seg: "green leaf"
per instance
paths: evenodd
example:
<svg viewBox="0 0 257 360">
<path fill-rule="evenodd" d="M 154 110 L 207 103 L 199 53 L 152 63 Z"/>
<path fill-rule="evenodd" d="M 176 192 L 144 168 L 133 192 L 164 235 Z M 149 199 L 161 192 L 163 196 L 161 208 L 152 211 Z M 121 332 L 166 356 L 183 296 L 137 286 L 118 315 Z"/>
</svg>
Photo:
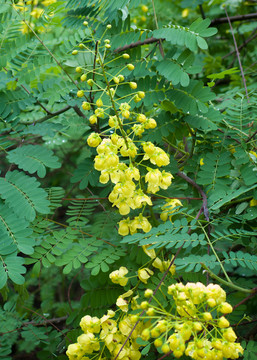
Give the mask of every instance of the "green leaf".
<svg viewBox="0 0 257 360">
<path fill-rule="evenodd" d="M 4 261 L 7 269 L 8 277 L 16 284 L 21 285 L 25 282 L 25 278 L 21 275 L 24 274 L 26 272 L 26 268 L 23 266 L 24 262 L 24 259 L 20 257 L 15 254 L 11 254 L 13 255 L 8 255 L 8 256 L 4 258 Z"/>
<path fill-rule="evenodd" d="M 82 191 L 84 189 L 88 186 L 89 182 L 90 184 L 95 186 L 98 181 L 99 174 L 98 173 L 94 168 L 94 166 L 93 162 L 90 158 L 86 158 L 83 162 L 79 164 L 77 169 L 75 170 L 72 178 L 71 179 L 71 183 L 73 183 L 80 182 L 79 187 Z"/>
<path fill-rule="evenodd" d="M 160 62 L 158 62 L 156 67 L 159 73 L 164 76 L 167 80 L 172 82 L 173 85 L 177 85 L 179 83 L 184 87 L 188 86 L 189 84 L 189 77 L 188 75 L 179 64 L 176 63 L 175 60 L 164 60 Z"/>
<path fill-rule="evenodd" d="M 22 146 L 10 151 L 7 156 L 9 162 L 17 164 L 19 168 L 29 172 L 31 174 L 37 172 L 38 177 L 44 177 L 46 173 L 46 167 L 53 168 L 58 168 L 62 165 L 58 162 L 58 158 L 53 154 L 52 150 L 48 149 L 45 147 L 38 145 L 24 145 Z"/>
<path fill-rule="evenodd" d="M 32 254 L 34 250 L 35 240 L 31 236 L 33 230 L 29 228 L 29 222 L 26 220 L 21 218 L 17 219 L 17 215 L 6 205 L 0 204 L 0 245 L 0 254 L 5 255 L 10 254 L 14 252 L 18 249 L 25 254 Z"/>
<path fill-rule="evenodd" d="M 7 273 L 5 269 L 5 264 L 2 262 L 0 262 L 0 289 L 2 289 L 5 285 L 7 281 Z"/>
<path fill-rule="evenodd" d="M 5 200 L 8 205 L 19 217 L 23 217 L 30 221 L 34 220 L 37 212 L 45 214 L 49 212 L 49 202 L 47 199 L 47 193 L 41 188 L 39 188 L 40 184 L 34 177 L 30 177 L 26 175 L 22 172 L 15 170 L 15 171 L 7 173 L 5 178 L 0 178 L 0 193 Z"/>
</svg>

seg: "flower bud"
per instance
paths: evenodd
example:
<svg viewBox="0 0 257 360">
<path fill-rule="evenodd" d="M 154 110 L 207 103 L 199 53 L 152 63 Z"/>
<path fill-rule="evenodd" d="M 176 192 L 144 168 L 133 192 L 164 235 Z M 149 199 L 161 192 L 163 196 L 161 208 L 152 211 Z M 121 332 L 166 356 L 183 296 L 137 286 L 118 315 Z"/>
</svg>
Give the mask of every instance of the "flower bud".
<svg viewBox="0 0 257 360">
<path fill-rule="evenodd" d="M 78 90 L 77 93 L 77 97 L 83 97 L 84 95 L 84 91 L 82 90 Z"/>
<path fill-rule="evenodd" d="M 90 87 L 92 87 L 94 83 L 93 79 L 89 79 L 88 78 L 87 83 Z"/>
<path fill-rule="evenodd" d="M 127 66 L 128 70 L 132 71 L 133 69 L 134 71 L 135 66 L 132 64 L 128 64 Z"/>
<path fill-rule="evenodd" d="M 218 326 L 221 328 L 225 328 L 229 327 L 230 324 L 228 320 L 223 316 L 222 317 L 218 319 Z"/>
<path fill-rule="evenodd" d="M 233 310 L 232 306 L 228 303 L 226 302 L 224 302 L 220 304 L 218 308 L 218 311 L 224 314 L 227 314 L 232 312 Z"/>
<path fill-rule="evenodd" d="M 143 303 L 142 301 L 140 305 L 141 309 L 147 309 L 149 307 L 149 303 L 147 301 L 143 301 Z"/>
<path fill-rule="evenodd" d="M 156 348 L 162 346 L 163 342 L 161 338 L 157 338 L 156 340 L 155 338 L 154 344 Z"/>
<path fill-rule="evenodd" d="M 82 104 L 82 108 L 85 110 L 90 110 L 91 108 L 91 107 L 90 103 L 86 102 L 83 102 Z"/>
<path fill-rule="evenodd" d="M 102 107 L 103 106 L 103 102 L 101 98 L 100 98 L 96 100 L 96 106 L 98 107 Z"/>
<path fill-rule="evenodd" d="M 149 340 L 150 336 L 150 330 L 146 328 L 146 329 L 143 330 L 141 336 L 141 338 L 145 341 Z"/>
<path fill-rule="evenodd" d="M 136 89 L 137 87 L 137 83 L 135 82 L 129 82 L 129 85 L 131 89 Z"/>
<path fill-rule="evenodd" d="M 78 50 L 73 50 L 72 53 L 72 55 L 77 55 L 78 54 Z"/>
<path fill-rule="evenodd" d="M 146 289 L 144 293 L 144 296 L 147 298 L 151 297 L 153 294 L 153 290 L 151 289 Z"/>
<path fill-rule="evenodd" d="M 85 75 L 84 73 L 83 76 L 82 74 L 80 78 L 82 82 L 86 81 L 87 77 L 86 73 Z"/>
</svg>

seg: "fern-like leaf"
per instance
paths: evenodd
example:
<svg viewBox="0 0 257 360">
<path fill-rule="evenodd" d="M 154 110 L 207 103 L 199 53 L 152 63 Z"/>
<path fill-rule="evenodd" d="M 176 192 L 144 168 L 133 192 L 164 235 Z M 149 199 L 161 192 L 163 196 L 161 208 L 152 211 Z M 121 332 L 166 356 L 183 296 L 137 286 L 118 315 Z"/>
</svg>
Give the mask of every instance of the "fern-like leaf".
<svg viewBox="0 0 257 360">
<path fill-rule="evenodd" d="M 45 214 L 49 212 L 49 207 L 50 203 L 47 199 L 47 193 L 43 189 L 39 187 L 40 183 L 35 178 L 27 176 L 22 172 L 16 170 L 12 172 L 7 172 L 5 178 L 0 178 L 0 193 L 3 199 L 5 199 L 6 203 L 15 213 L 19 217 L 23 217 L 30 221 L 34 221 L 37 212 Z"/>
<path fill-rule="evenodd" d="M 226 264 L 230 264 L 234 266 L 242 266 L 243 268 L 247 268 L 252 270 L 255 271 L 257 270 L 257 257 L 256 255 L 252 255 L 248 253 L 245 253 L 241 251 L 236 252 L 230 251 L 229 255 L 225 252 L 223 252 L 224 259 L 224 263 Z"/>
<path fill-rule="evenodd" d="M 48 149 L 45 147 L 38 145 L 24 145 L 13 150 L 9 152 L 7 157 L 10 163 L 14 163 L 18 165 L 19 168 L 29 172 L 31 174 L 37 172 L 38 177 L 44 177 L 46 173 L 46 167 L 53 168 L 58 168 L 62 165 L 58 162 L 58 158 L 53 154 L 52 150 Z"/>
<path fill-rule="evenodd" d="M 35 244 L 35 240 L 29 236 L 32 234 L 32 230 L 29 226 L 29 222 L 23 218 L 17 219 L 17 215 L 6 205 L 0 204 L 0 255 L 7 255 L 12 253 L 18 250 L 26 254 L 33 254 L 33 247 Z"/>
<path fill-rule="evenodd" d="M 152 248 L 166 247 L 167 249 L 174 248 L 172 247 L 178 248 L 183 245 L 184 248 L 190 247 L 188 246 L 194 247 L 200 244 L 204 245 L 207 243 L 203 234 L 198 235 L 197 233 L 188 234 L 189 227 L 186 219 L 182 219 L 180 220 L 175 220 L 174 223 L 167 222 L 158 226 L 154 228 L 149 232 L 145 234 L 141 233 L 137 233 L 133 235 L 125 237 L 121 242 L 124 243 L 134 244 L 136 243 L 141 246 L 144 245 L 151 245 L 151 249 Z"/>
</svg>

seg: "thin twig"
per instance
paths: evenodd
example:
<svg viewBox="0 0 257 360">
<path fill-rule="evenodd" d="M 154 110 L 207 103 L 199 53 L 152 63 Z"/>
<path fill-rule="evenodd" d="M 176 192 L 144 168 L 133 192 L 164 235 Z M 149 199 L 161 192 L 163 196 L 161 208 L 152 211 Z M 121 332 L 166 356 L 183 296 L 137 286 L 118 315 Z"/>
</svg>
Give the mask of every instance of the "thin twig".
<svg viewBox="0 0 257 360">
<path fill-rule="evenodd" d="M 246 97 L 247 97 L 249 103 L 249 97 L 244 74 L 243 69 L 240 58 L 240 54 L 238 49 L 237 44 L 234 33 L 233 28 L 231 23 L 231 19 L 229 17 L 227 12 L 226 7 L 224 9 L 226 14 L 227 20 L 229 24 L 230 29 L 232 34 L 233 39 L 236 52 L 238 60 L 241 73 L 243 82 L 245 89 L 246 93 Z M 256 12 L 256 16 L 257 18 L 257 14 Z"/>
<path fill-rule="evenodd" d="M 160 28 L 158 27 L 158 23 L 155 7 L 154 0 L 152 0 L 152 5 L 154 14 L 154 18 L 156 27 L 156 29 Z M 158 43 L 159 43 L 159 49 L 162 57 L 164 58 L 164 52 L 162 44 L 162 40 L 160 39 Z"/>
<path fill-rule="evenodd" d="M 206 17 L 203 9 L 203 7 L 200 3 L 199 8 L 203 19 L 207 18 Z"/>
<path fill-rule="evenodd" d="M 74 106 L 73 107 L 74 110 L 80 117 L 85 118 L 86 118 L 85 114 L 83 113 L 77 105 L 76 105 Z"/>
<path fill-rule="evenodd" d="M 0 332 L 0 336 L 17 331 L 29 325 L 38 326 L 47 325 L 45 324 L 57 323 L 65 320 L 69 317 L 67 316 L 62 316 L 64 317 L 54 318 L 50 319 L 42 321 L 42 322 L 31 321 L 25 322 L 19 327 L 15 329 L 8 331 L 4 332 Z"/>
<path fill-rule="evenodd" d="M 177 175 L 185 180 L 198 190 L 198 191 L 201 195 L 202 196 L 202 200 L 203 204 L 202 203 L 203 211 L 204 215 L 207 221 L 209 222 L 209 213 L 207 205 L 207 197 L 205 193 L 197 183 L 195 183 L 195 181 L 183 173 L 179 171 L 178 173 L 177 171 Z"/>
<path fill-rule="evenodd" d="M 253 138 L 254 138 L 257 133 L 257 129 L 250 137 L 245 140 L 246 144 L 248 142 Z"/>
<path fill-rule="evenodd" d="M 72 78 L 59 61 L 39 37 L 30 25 L 26 20 L 22 19 L 22 20 L 28 27 L 32 32 L 37 39 L 47 51 L 57 64 L 62 70 L 70 80 L 76 87 L 79 91 L 80 89 L 78 85 Z M 86 96 L 85 96 L 87 100 L 88 100 Z"/>
<path fill-rule="evenodd" d="M 37 120 L 33 120 L 25 123 L 24 124 L 28 125 L 38 123 L 40 123 L 52 118 L 63 113 L 67 111 L 71 108 L 72 108 L 72 107 L 68 105 L 69 106 L 64 107 L 64 108 L 57 111 L 53 113 L 47 115 Z"/>
<path fill-rule="evenodd" d="M 160 39 L 159 39 L 152 37 L 143 41 L 139 41 L 126 45 L 125 45 L 114 50 L 114 53 L 118 53 L 123 51 L 131 49 L 135 47 L 142 46 L 144 45 L 153 43 L 158 42 L 161 40 L 162 42 L 166 40 L 164 38 Z M 255 18 L 257 18 L 257 13 L 252 13 L 254 14 L 249 14 L 238 16 L 234 16 L 230 17 L 230 21 L 232 22 L 234 21 L 247 20 Z M 213 19 L 211 22 L 211 26 L 218 24 L 225 23 L 228 21 L 227 18 L 220 18 L 216 19 Z"/>
<path fill-rule="evenodd" d="M 255 296 L 257 292 L 257 288 L 253 288 L 255 289 L 252 289 L 252 293 L 245 298 L 237 304 L 233 306 L 233 310 L 237 308 L 238 307 L 243 304 L 251 298 Z"/>
<path fill-rule="evenodd" d="M 51 321 L 48 321 L 48 319 L 46 317 L 39 313 L 22 305 L 21 304 L 22 308 L 23 308 L 33 313 L 34 313 L 42 318 L 55 328 L 56 330 L 62 333 L 64 337 L 68 339 L 71 343 L 73 341 L 60 329 Z"/>
<path fill-rule="evenodd" d="M 238 50 L 240 50 L 246 46 L 246 45 L 257 37 L 257 28 L 255 28 L 252 32 L 248 39 L 245 40 L 238 48 Z M 224 59 L 228 57 L 236 52 L 236 50 L 234 50 L 229 53 L 223 56 L 222 59 Z"/>
<path fill-rule="evenodd" d="M 153 37 L 146 39 L 143 41 L 139 41 L 126 45 L 125 45 L 114 50 L 115 53 L 117 53 L 131 49 L 135 47 L 136 47 L 148 44 L 159 42 L 160 39 L 156 38 Z M 163 41 L 165 41 L 165 39 L 161 39 Z"/>
<path fill-rule="evenodd" d="M 230 17 L 230 21 L 232 22 L 237 21 L 249 20 L 252 19 L 257 18 L 257 13 L 249 13 L 251 14 L 239 15 L 238 15 Z M 211 24 L 212 26 L 225 23 L 227 22 L 227 18 L 225 17 L 221 18 L 213 19 L 211 22 Z"/>
</svg>

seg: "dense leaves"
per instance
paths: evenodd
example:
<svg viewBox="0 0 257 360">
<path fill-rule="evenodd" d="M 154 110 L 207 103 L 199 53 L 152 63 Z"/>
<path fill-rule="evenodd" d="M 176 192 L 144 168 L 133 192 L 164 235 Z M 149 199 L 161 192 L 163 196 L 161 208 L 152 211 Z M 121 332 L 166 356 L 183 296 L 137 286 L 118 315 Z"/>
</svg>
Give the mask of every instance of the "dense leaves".
<svg viewBox="0 0 257 360">
<path fill-rule="evenodd" d="M 256 47 L 256 11 L 254 2 L 238 1 L 137 0 L 85 1 L 70 0 L 8 1 L 0 0 L 0 261 L 0 359 L 66 359 L 65 350 L 81 334 L 78 325 L 84 315 L 101 316 L 115 306 L 116 299 L 122 292 L 121 287 L 109 281 L 109 273 L 125 265 L 131 274 L 125 292 L 133 287 L 136 295 L 142 295 L 146 287 L 154 290 L 163 276 L 155 272 L 146 285 L 137 280 L 137 269 L 146 267 L 153 269 L 152 260 L 142 251 L 142 245 L 157 252 L 160 259 L 167 261 L 173 257 L 176 270 L 172 282 L 215 282 L 226 290 L 228 299 L 235 308 L 234 313 L 228 316 L 245 351 L 240 359 L 256 359 L 256 280 L 257 258 L 256 233 L 257 203 L 257 134 Z M 141 209 L 153 228 L 148 232 L 138 230 L 125 237 L 118 234 L 118 223 L 123 218 L 108 198 L 113 188 L 110 183 L 99 182 L 99 172 L 95 168 L 96 150 L 86 143 L 91 132 L 101 133 L 104 140 L 117 131 L 108 125 L 108 120 L 125 101 L 129 102 L 130 112 L 155 119 L 157 126 L 133 138 L 138 148 L 133 164 L 143 164 L 141 175 L 143 180 L 150 167 L 158 169 L 158 165 L 143 157 L 143 142 L 150 141 L 169 155 L 170 164 L 161 169 L 174 175 L 172 185 L 149 195 L 154 206 L 144 203 Z M 163 356 L 149 343 L 140 339 L 142 359 L 156 359 Z M 98 108 L 95 104 L 100 97 L 104 104 L 104 114 L 95 123 L 88 121 Z M 114 89 L 115 108 L 106 92 L 110 86 Z M 134 207 L 127 216 L 134 219 L 140 212 Z M 105 62 L 106 80 L 102 77 L 101 58 Z M 159 300 L 167 307 L 167 297 L 162 295 Z M 131 137 L 129 124 L 122 129 Z M 128 158 L 120 156 L 126 166 L 130 165 Z M 91 103 L 91 110 L 85 110 L 85 102 Z M 231 20 L 231 28 L 228 23 L 224 6 Z M 173 198 L 182 201 L 172 206 Z M 240 53 L 236 51 L 232 31 Z M 140 190 L 147 192 L 142 181 Z M 144 93 L 140 100 L 135 96 Z M 124 81 L 116 78 L 124 75 Z M 163 283 L 163 295 L 167 291 Z"/>
</svg>

